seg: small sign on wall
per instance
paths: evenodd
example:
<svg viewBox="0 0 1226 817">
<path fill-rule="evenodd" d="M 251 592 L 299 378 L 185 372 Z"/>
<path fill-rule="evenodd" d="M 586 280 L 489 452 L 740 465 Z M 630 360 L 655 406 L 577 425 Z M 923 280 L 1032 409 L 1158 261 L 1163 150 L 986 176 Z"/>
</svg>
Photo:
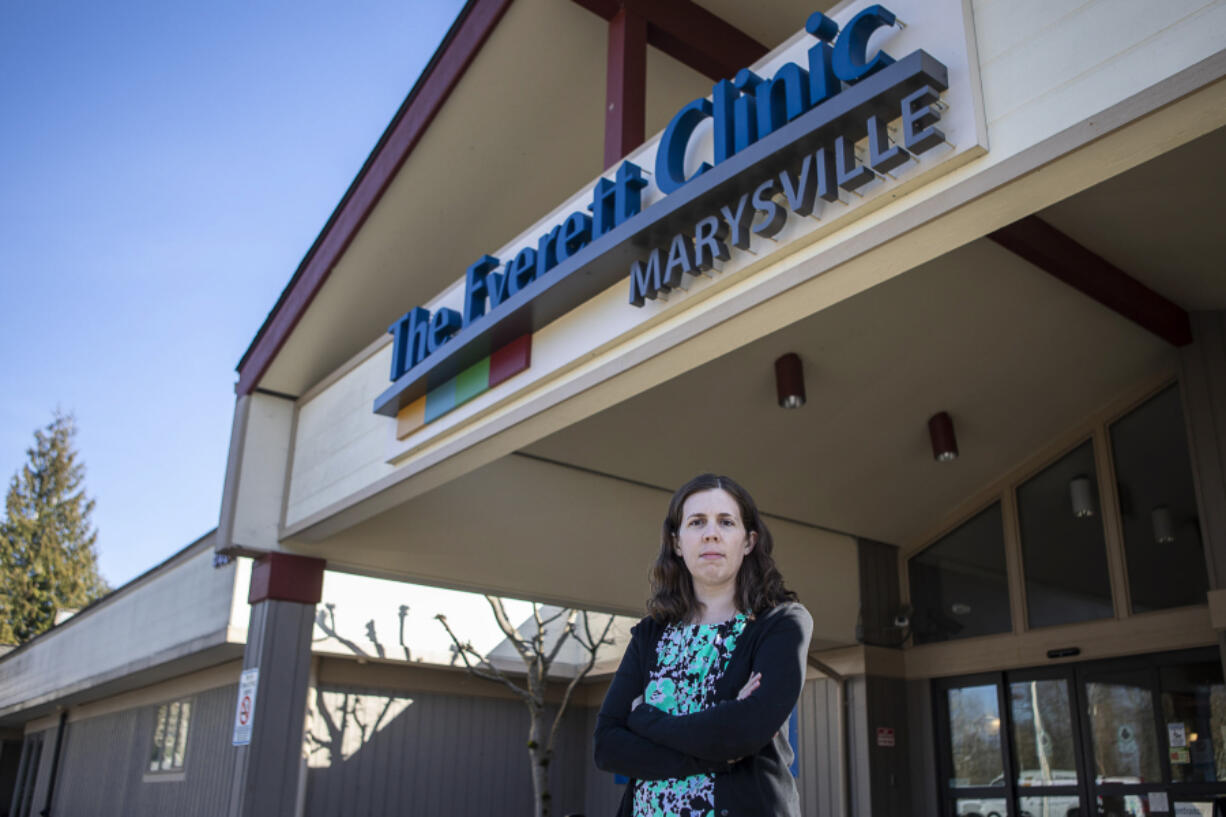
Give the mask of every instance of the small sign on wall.
<svg viewBox="0 0 1226 817">
<path fill-rule="evenodd" d="M 895 730 L 891 727 L 876 727 L 876 742 L 878 747 L 895 747 Z"/>
<path fill-rule="evenodd" d="M 236 708 L 232 745 L 237 746 L 247 745 L 251 742 L 252 727 L 255 711 L 257 685 L 259 671 L 257 667 L 245 670 L 241 673 Z"/>
</svg>

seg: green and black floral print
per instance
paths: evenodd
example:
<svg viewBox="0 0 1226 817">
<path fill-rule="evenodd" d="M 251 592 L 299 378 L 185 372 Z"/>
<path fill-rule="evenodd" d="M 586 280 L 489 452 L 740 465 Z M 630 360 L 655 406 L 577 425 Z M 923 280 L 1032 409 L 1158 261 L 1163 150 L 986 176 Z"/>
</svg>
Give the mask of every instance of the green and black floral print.
<svg viewBox="0 0 1226 817">
<path fill-rule="evenodd" d="M 644 693 L 644 701 L 669 714 L 682 715 L 700 711 L 715 705 L 715 684 L 722 675 L 747 622 L 743 613 L 725 622 L 711 625 L 669 625 L 660 638 L 656 650 L 657 660 Z M 634 817 L 714 817 L 714 774 L 701 774 L 690 777 L 638 782 L 634 799 Z"/>
</svg>

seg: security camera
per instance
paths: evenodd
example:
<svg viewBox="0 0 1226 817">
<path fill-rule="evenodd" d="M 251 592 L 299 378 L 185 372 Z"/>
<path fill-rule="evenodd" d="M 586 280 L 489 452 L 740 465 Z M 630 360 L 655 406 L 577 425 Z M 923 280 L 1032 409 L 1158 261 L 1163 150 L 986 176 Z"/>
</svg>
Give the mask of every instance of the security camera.
<svg viewBox="0 0 1226 817">
<path fill-rule="evenodd" d="M 903 604 L 896 613 L 893 618 L 893 627 L 904 630 L 911 626 L 911 616 L 913 612 L 913 607 L 909 604 Z"/>
</svg>

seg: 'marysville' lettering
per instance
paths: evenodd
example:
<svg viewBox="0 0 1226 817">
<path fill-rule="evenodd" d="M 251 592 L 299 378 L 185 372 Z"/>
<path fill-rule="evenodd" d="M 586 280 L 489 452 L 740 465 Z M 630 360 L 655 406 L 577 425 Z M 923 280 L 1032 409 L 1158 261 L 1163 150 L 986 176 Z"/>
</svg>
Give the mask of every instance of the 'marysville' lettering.
<svg viewBox="0 0 1226 817">
<path fill-rule="evenodd" d="M 795 166 L 760 181 L 752 191 L 698 220 L 690 232 L 674 234 L 667 247 L 654 247 L 644 260 L 633 262 L 630 271 L 630 304 L 641 307 L 646 300 L 665 299 L 672 289 L 687 287 L 686 275 L 708 274 L 730 258 L 729 246 L 748 251 L 752 234 L 773 239 L 785 226 L 789 213 L 820 219 L 822 208 L 840 201 L 839 188 L 853 193 L 881 174 L 888 174 L 944 141 L 944 135 L 936 128 L 938 91 L 925 85 L 901 101 L 902 144 L 890 145 L 884 120 L 874 114 L 848 128 L 853 133 L 868 133 L 868 164 L 860 164 L 855 155 L 852 138 L 845 134 L 835 137 L 831 143 L 803 156 Z"/>
</svg>

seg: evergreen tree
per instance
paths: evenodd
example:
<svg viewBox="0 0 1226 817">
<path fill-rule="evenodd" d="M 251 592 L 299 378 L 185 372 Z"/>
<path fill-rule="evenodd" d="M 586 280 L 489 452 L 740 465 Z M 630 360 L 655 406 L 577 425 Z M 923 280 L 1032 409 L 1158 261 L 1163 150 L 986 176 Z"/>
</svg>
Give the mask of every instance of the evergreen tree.
<svg viewBox="0 0 1226 817">
<path fill-rule="evenodd" d="M 51 423 L 35 433 L 35 445 L 27 450 L 28 462 L 13 477 L 5 501 L 5 516 L 0 525 L 0 643 L 21 644 L 51 627 L 59 610 L 80 608 L 109 591 L 97 568 L 97 558 L 94 549 L 97 533 L 89 521 L 95 502 L 85 495 L 84 469 L 73 446 L 76 429 L 74 417 L 56 412 Z"/>
</svg>

